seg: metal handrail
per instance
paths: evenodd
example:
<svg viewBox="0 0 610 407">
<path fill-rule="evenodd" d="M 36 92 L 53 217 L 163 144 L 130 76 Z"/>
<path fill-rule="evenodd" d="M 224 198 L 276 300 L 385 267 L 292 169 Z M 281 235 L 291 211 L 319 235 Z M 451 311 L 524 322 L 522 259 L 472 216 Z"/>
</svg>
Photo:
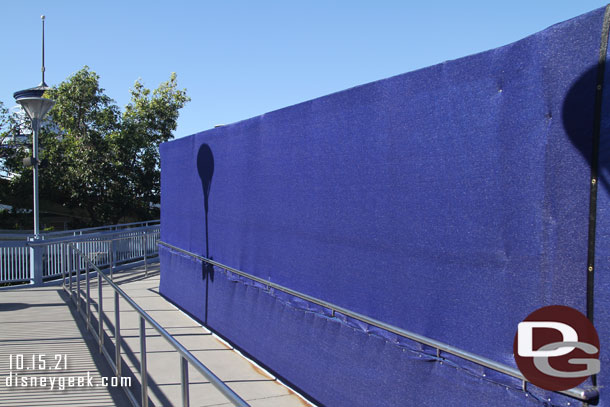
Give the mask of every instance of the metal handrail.
<svg viewBox="0 0 610 407">
<path fill-rule="evenodd" d="M 269 287 L 286 293 L 326 308 L 332 311 L 332 316 L 336 312 L 388 331 L 436 349 L 438 358 L 442 351 L 521 380 L 524 392 L 528 381 L 519 370 L 487 358 L 458 348 L 433 339 L 383 322 L 320 299 L 310 296 L 250 274 L 180 248 L 163 241 L 159 240 L 159 244 L 202 261 L 255 281 Z M 599 397 L 599 392 L 597 388 L 589 388 L 585 389 L 578 387 L 558 392 L 582 401 L 589 401 Z"/>
<path fill-rule="evenodd" d="M 71 234 L 78 233 L 83 234 L 83 232 L 88 233 L 92 231 L 107 229 L 109 231 L 119 231 L 129 226 L 140 225 L 144 225 L 141 227 L 145 227 L 160 224 L 160 220 L 156 219 L 157 220 L 153 220 L 134 222 L 121 224 L 101 226 L 71 230 L 61 231 L 57 231 L 47 232 L 43 233 L 43 236 L 50 236 L 60 234 Z"/>
<path fill-rule="evenodd" d="M 150 226 L 145 226 L 134 228 L 130 228 L 100 232 L 94 236 L 90 235 L 81 235 L 60 237 L 47 240 L 37 240 L 39 241 L 32 240 L 27 242 L 28 246 L 34 247 L 37 246 L 43 246 L 55 243 L 83 242 L 88 241 L 103 242 L 107 242 L 111 240 L 116 240 L 132 238 L 134 236 L 130 236 L 108 239 L 103 239 L 103 237 L 123 233 L 136 232 L 150 230 L 154 226 L 160 226 L 158 225 L 152 225 Z"/>
<path fill-rule="evenodd" d="M 139 228 L 145 228 L 151 226 L 160 226 L 160 220 L 156 219 L 157 220 L 152 220 L 120 224 L 94 227 L 59 231 L 43 232 L 40 236 L 43 241 L 54 236 L 63 235 L 68 238 L 84 237 L 92 232 L 99 231 L 99 233 L 111 232 L 115 233 L 125 230 Z M 30 231 L 17 231 L 5 231 L 0 234 L 0 239 L 16 240 L 26 239 L 35 235 Z"/>
<path fill-rule="evenodd" d="M 121 346 L 120 323 L 119 296 L 123 298 L 140 316 L 140 340 L 141 360 L 140 364 L 141 386 L 141 406 L 148 407 L 146 355 L 146 337 L 145 326 L 147 321 L 179 354 L 181 359 L 181 368 L 182 406 L 189 406 L 189 399 L 188 366 L 190 364 L 235 405 L 242 407 L 249 407 L 249 405 L 212 372 L 160 325 L 106 275 L 83 253 L 79 250 L 74 242 L 66 243 L 73 251 L 81 257 L 97 272 L 99 296 L 98 303 L 99 314 L 97 332 L 91 323 L 90 314 L 90 294 L 89 269 L 85 271 L 86 279 L 86 321 L 89 329 L 98 340 L 99 350 L 106 358 L 117 375 L 121 376 L 122 357 L 120 352 Z M 115 360 L 110 356 L 103 345 L 103 325 L 104 315 L 102 297 L 102 279 L 106 280 L 107 284 L 115 291 Z M 72 269 L 70 269 L 70 295 L 81 313 L 80 273 L 77 273 L 77 300 L 72 295 Z M 137 406 L 137 400 L 128 387 L 123 387 L 133 404 Z M 66 288 L 64 276 L 64 289 Z"/>
</svg>

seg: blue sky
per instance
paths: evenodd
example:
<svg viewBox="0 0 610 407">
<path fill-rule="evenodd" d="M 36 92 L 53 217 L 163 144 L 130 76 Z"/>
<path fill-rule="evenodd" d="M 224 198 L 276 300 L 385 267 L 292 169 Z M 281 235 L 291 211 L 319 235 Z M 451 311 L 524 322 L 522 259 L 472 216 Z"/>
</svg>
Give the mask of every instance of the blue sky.
<svg viewBox="0 0 610 407">
<path fill-rule="evenodd" d="M 300 1 L 113 1 L 49 1 L 32 0 L 25 2 L 3 2 L 0 14 L 0 25 L 2 65 L 0 69 L 0 100 L 8 106 L 14 106 L 12 92 L 37 85 L 40 81 L 40 14 L 46 14 L 46 83 L 54 86 L 86 65 L 99 74 L 102 88 L 122 107 L 129 101 L 129 91 L 136 79 L 141 78 L 147 87 L 155 88 L 173 72 L 177 73 L 180 87 L 185 88 L 192 100 L 181 112 L 176 137 L 181 137 L 222 124 L 234 122 L 340 90 L 507 44 L 557 23 L 603 6 L 606 2 L 589 0 L 467 1 Z"/>
</svg>

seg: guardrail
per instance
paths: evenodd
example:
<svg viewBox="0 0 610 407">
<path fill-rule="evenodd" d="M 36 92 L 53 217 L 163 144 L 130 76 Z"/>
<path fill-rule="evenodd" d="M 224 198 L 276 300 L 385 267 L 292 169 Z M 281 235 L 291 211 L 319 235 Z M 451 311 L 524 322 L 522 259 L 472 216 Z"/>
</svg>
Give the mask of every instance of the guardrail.
<svg viewBox="0 0 610 407">
<path fill-rule="evenodd" d="M 528 381 L 519 370 L 473 353 L 457 348 L 453 346 L 383 322 L 347 309 L 331 303 L 299 292 L 239 270 L 230 267 L 218 262 L 185 250 L 160 240 L 159 244 L 209 264 L 265 285 L 268 289 L 272 288 L 321 306 L 330 310 L 332 316 L 338 313 L 358 320 L 436 349 L 437 358 L 441 359 L 441 352 L 447 353 L 521 380 L 523 391 L 527 391 L 527 385 Z M 599 396 L 598 388 L 590 388 L 584 389 L 579 387 L 557 392 L 585 402 L 593 400 Z"/>
<path fill-rule="evenodd" d="M 0 283 L 21 283 L 30 281 L 30 250 L 26 242 L 20 241 L 12 241 L 4 242 L 0 241 Z"/>
<path fill-rule="evenodd" d="M 76 229 L 61 231 L 44 232 L 40 236 L 41 239 L 53 239 L 61 237 L 74 236 L 80 236 L 93 233 L 99 233 L 116 231 L 129 228 L 134 228 L 154 226 L 160 226 L 160 220 L 148 220 L 150 221 L 145 221 L 96 227 Z M 0 233 L 0 240 L 27 240 L 35 236 L 32 231 L 7 231 L 4 233 Z"/>
<path fill-rule="evenodd" d="M 121 225 L 106 227 L 100 232 L 100 228 L 92 228 L 86 233 L 80 234 L 81 231 L 74 231 L 65 236 L 54 235 L 52 239 L 47 235 L 42 239 L 26 241 L 0 241 L 0 283 L 28 283 L 41 284 L 46 281 L 60 278 L 69 266 L 70 259 L 66 249 L 66 242 L 81 242 L 81 250 L 90 255 L 98 267 L 116 267 L 123 264 L 158 256 L 157 243 L 160 237 L 160 226 L 155 220 L 152 225 L 126 228 Z M 83 270 L 85 266 L 84 260 L 78 260 L 78 270 Z M 117 231 L 111 229 L 120 226 Z M 90 232 L 95 229 L 96 233 Z"/>
<path fill-rule="evenodd" d="M 150 324 L 179 354 L 180 360 L 182 405 L 186 407 L 190 406 L 188 368 L 189 364 L 195 368 L 201 374 L 236 406 L 249 407 L 249 405 L 215 375 L 183 346 L 178 342 L 134 301 L 112 281 L 112 277 L 105 275 L 95 263 L 82 251 L 77 246 L 86 242 L 77 243 L 66 242 L 66 251 L 70 251 L 86 263 L 85 277 L 86 281 L 85 302 L 85 308 L 84 312 L 81 305 L 80 272 L 76 269 L 69 269 L 68 286 L 66 286 L 66 277 L 64 273 L 62 287 L 67 291 L 77 307 L 78 311 L 85 320 L 88 328 L 98 341 L 99 352 L 103 354 L 111 366 L 117 377 L 122 377 L 122 358 L 121 354 L 122 340 L 120 328 L 120 316 L 119 297 L 123 298 L 139 315 L 140 355 L 140 368 L 141 386 L 140 403 L 128 387 L 123 387 L 132 404 L 144 407 L 148 407 L 148 391 L 146 341 L 146 323 Z M 104 331 L 103 322 L 105 318 L 103 306 L 103 281 L 114 290 L 114 307 L 115 327 L 114 332 L 115 346 L 115 353 L 114 358 L 109 354 L 104 345 Z M 98 285 L 98 327 L 94 326 L 91 321 L 90 267 L 97 273 Z M 120 240 L 129 239 L 125 237 L 106 241 L 110 245 Z M 76 292 L 73 291 L 73 272 L 76 276 Z"/>
</svg>

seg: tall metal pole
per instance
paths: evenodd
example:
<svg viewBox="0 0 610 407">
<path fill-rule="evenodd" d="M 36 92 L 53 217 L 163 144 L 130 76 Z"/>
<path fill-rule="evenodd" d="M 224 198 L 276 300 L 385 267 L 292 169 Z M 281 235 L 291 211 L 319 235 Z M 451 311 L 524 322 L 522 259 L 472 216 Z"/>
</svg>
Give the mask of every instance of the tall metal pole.
<svg viewBox="0 0 610 407">
<path fill-rule="evenodd" d="M 40 119 L 32 119 L 33 135 L 33 157 L 34 161 L 33 166 L 33 195 L 34 205 L 33 209 L 34 215 L 34 235 L 35 239 L 38 239 L 40 235 L 39 222 L 39 184 L 38 179 L 39 175 L 38 170 L 39 170 L 38 155 L 38 142 L 40 127 Z"/>
<path fill-rule="evenodd" d="M 41 15 L 43 32 L 42 35 L 42 83 L 37 87 L 18 91 L 13 94 L 16 100 L 22 107 L 31 120 L 32 128 L 32 149 L 33 183 L 33 212 L 34 218 L 33 223 L 34 233 L 34 237 L 29 240 L 36 242 L 41 240 L 40 229 L 39 188 L 39 141 L 41 122 L 44 117 L 53 106 L 55 101 L 42 97 L 48 88 L 44 80 L 45 67 L 44 66 L 44 21 L 45 17 Z M 38 285 L 42 284 L 43 264 L 43 251 L 48 250 L 39 244 L 34 244 L 30 246 L 30 277 L 33 284 Z"/>
<path fill-rule="evenodd" d="M 45 73 L 45 66 L 44 55 L 45 51 L 44 46 L 44 26 L 45 16 L 43 15 L 41 16 L 42 24 L 42 66 L 41 70 L 42 74 L 42 81 L 40 86 L 47 86 L 45 82 L 45 77 L 44 79 Z"/>
<path fill-rule="evenodd" d="M 33 169 L 33 194 L 34 206 L 33 210 L 34 214 L 34 235 L 35 239 L 39 239 L 40 232 L 39 227 L 40 223 L 39 212 L 39 186 L 38 179 L 39 175 L 38 170 L 39 170 L 38 155 L 38 141 L 41 123 L 40 122 L 41 119 L 32 119 L 33 135 L 33 156 L 34 160 Z M 42 68 L 41 66 L 42 80 L 40 86 L 46 87 L 45 78 L 45 65 L 44 30 L 45 16 L 41 15 L 42 25 Z"/>
</svg>

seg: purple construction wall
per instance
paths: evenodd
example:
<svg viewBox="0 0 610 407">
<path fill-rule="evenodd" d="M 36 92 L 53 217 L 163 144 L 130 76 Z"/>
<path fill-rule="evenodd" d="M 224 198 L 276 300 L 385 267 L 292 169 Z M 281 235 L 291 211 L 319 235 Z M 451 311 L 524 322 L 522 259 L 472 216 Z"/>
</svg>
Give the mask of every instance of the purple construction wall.
<svg viewBox="0 0 610 407">
<path fill-rule="evenodd" d="M 162 144 L 162 241 L 304 293 L 514 367 L 512 348 L 517 323 L 543 305 L 563 304 L 586 312 L 589 203 L 596 77 L 604 9 L 599 9 L 504 47 L 372 83 Z M 460 405 L 577 405 L 576 400 L 532 387 L 524 394 L 519 381 L 453 357 L 441 365 L 431 349 L 345 318 L 331 316 L 325 311 L 219 270 L 209 270 L 194 260 L 161 246 L 161 292 L 319 404 L 333 406 Z M 607 340 L 610 336 L 610 211 L 610 108 L 604 103 L 601 137 L 595 297 L 596 323 L 602 343 L 600 384 L 609 383 Z"/>
</svg>

